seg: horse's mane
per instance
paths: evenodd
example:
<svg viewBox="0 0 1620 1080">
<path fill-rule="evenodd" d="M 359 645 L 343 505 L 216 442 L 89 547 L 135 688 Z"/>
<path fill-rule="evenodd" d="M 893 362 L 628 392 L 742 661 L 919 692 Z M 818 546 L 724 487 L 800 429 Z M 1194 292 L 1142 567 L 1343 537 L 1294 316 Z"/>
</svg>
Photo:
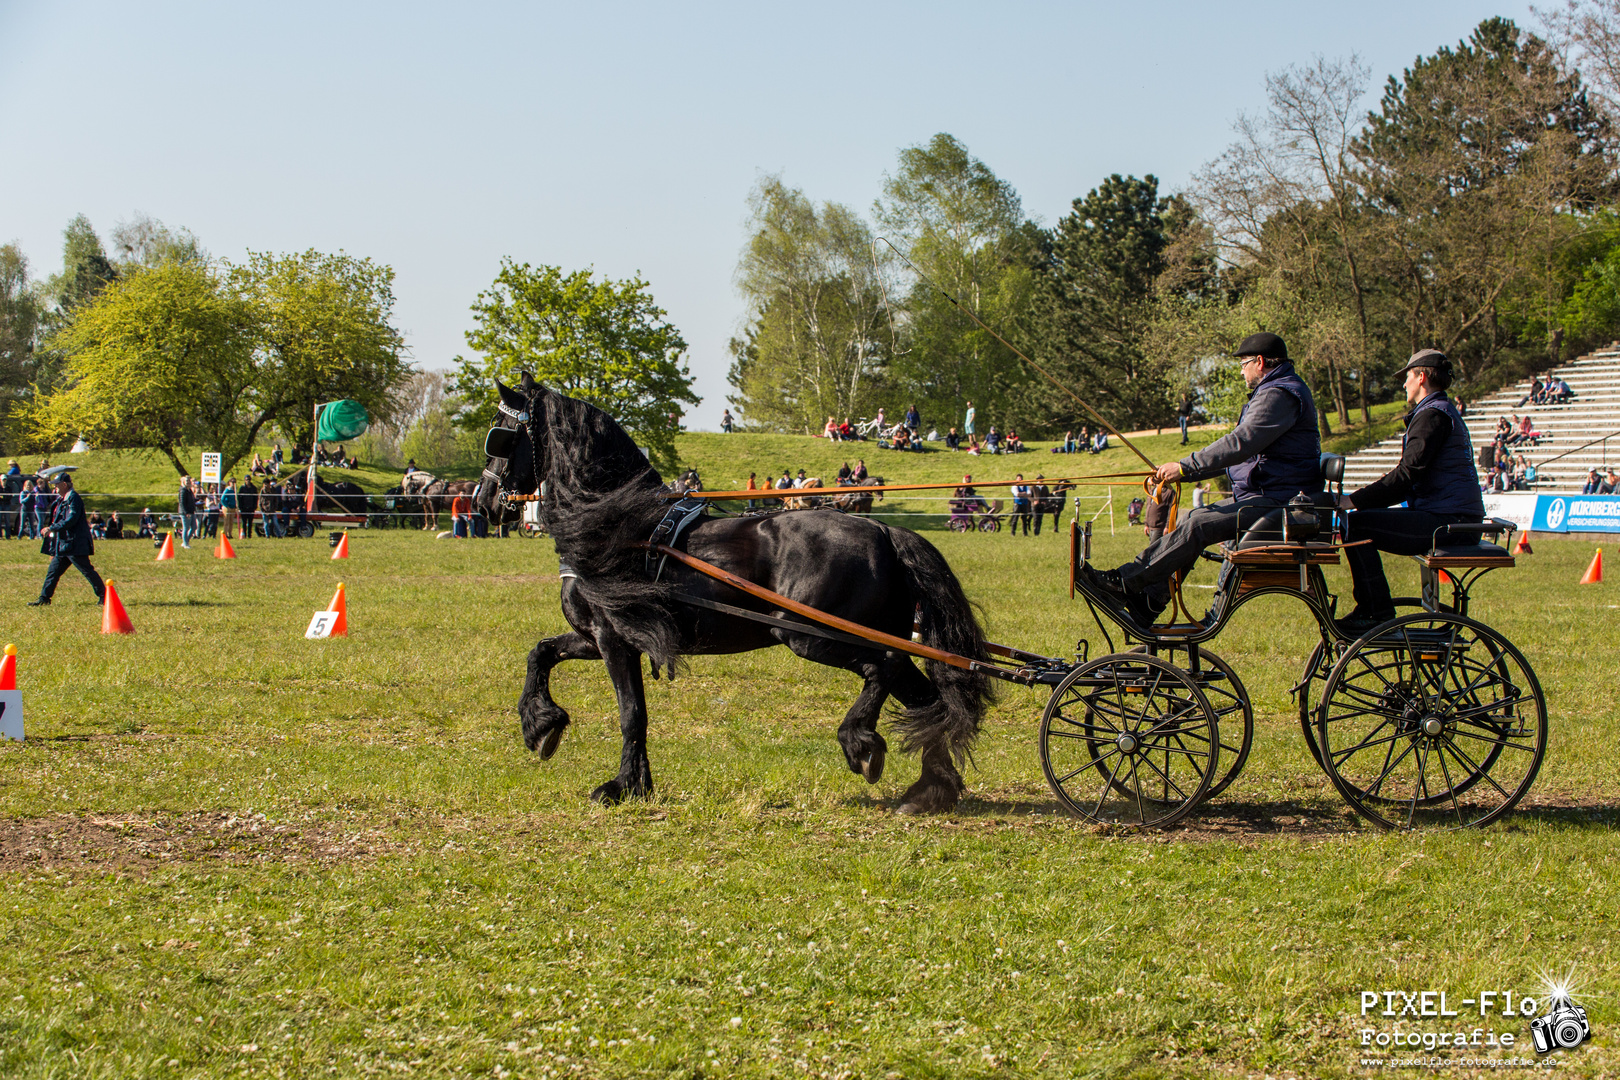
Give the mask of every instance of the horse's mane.
<svg viewBox="0 0 1620 1080">
<path fill-rule="evenodd" d="M 546 391 L 532 405 L 544 410 L 547 470 L 542 516 L 560 558 L 579 576 L 575 584 L 597 617 L 605 620 L 617 634 L 661 667 L 673 665 L 679 657 L 669 586 L 646 577 L 646 552 L 635 545 L 647 540 L 669 506 L 660 476 L 631 438 L 610 415 L 589 403 Z"/>
</svg>

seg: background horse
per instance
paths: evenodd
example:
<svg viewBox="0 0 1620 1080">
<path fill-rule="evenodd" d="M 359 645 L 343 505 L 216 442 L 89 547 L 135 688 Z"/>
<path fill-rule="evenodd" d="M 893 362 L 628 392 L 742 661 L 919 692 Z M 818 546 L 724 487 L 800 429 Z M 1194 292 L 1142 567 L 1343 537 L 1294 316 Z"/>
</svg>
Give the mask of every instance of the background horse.
<svg viewBox="0 0 1620 1080">
<path fill-rule="evenodd" d="M 422 529 L 437 531 L 439 513 L 451 513 L 453 500 L 458 496 L 466 495 L 470 498 L 476 494 L 478 485 L 476 481 L 464 480 L 459 481 L 445 480 L 436 480 L 429 476 L 418 492 L 422 515 Z M 408 480 L 419 474 L 413 474 Z"/>
<path fill-rule="evenodd" d="M 359 485 L 348 481 L 326 481 L 316 476 L 316 490 L 315 511 L 355 515 L 367 515 L 370 511 L 369 497 Z M 301 469 L 286 479 L 286 486 L 301 498 L 307 493 L 308 471 Z"/>
<path fill-rule="evenodd" d="M 884 703 L 892 694 L 905 709 L 894 722 L 904 751 L 921 754 L 921 776 L 903 794 L 901 813 L 941 811 L 955 807 L 965 787 L 959 769 L 971 749 L 992 691 L 984 676 L 929 660 L 926 677 L 909 656 L 793 630 L 802 620 L 671 560 L 650 560 L 643 546 L 670 506 L 659 476 L 632 440 L 606 412 L 537 385 L 525 372 L 519 393 L 499 384 L 501 418 L 485 445 L 491 454 L 477 500 L 492 522 L 502 520 L 505 494 L 534 494 L 545 481 L 541 513 L 561 560 L 561 609 L 573 631 L 540 641 L 530 654 L 519 709 L 526 744 L 549 759 L 571 719 L 549 694 L 550 671 L 564 659 L 604 660 L 616 694 L 623 740 L 618 774 L 594 790 L 591 797 L 607 803 L 652 793 L 641 655 L 673 677 L 681 656 L 743 652 L 783 644 L 800 657 L 858 674 L 865 684 L 836 732 L 849 768 L 874 784 L 883 772 L 887 745 L 876 725 Z M 811 607 L 895 636 L 908 637 L 919 612 L 925 644 L 970 658 L 982 655 L 982 633 L 958 580 L 937 550 L 916 533 L 826 509 L 759 516 L 710 518 L 693 525 L 681 539 L 689 554 Z M 700 604 L 719 604 L 751 610 L 781 620 L 769 626 Z"/>
<path fill-rule="evenodd" d="M 862 486 L 881 487 L 886 483 L 881 476 L 872 476 L 857 485 L 841 481 L 839 487 L 842 491 L 832 499 L 832 505 L 845 513 L 869 514 L 875 499 L 881 501 L 884 497 L 883 492 L 861 491 Z"/>
</svg>

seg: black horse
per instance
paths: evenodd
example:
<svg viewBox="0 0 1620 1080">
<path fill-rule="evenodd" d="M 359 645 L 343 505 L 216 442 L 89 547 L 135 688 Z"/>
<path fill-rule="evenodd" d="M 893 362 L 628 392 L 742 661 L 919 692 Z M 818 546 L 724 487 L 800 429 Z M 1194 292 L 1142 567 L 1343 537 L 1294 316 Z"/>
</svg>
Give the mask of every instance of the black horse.
<svg viewBox="0 0 1620 1080">
<path fill-rule="evenodd" d="M 508 513 L 506 494 L 533 494 L 545 482 L 541 515 L 560 557 L 562 610 L 573 632 L 540 641 L 531 652 L 519 709 L 526 744 L 546 760 L 556 751 L 570 716 L 549 696 L 550 671 L 563 660 L 604 660 L 617 695 L 623 740 L 620 769 L 591 795 L 606 804 L 652 792 L 641 655 L 648 656 L 655 679 L 685 655 L 736 653 L 784 644 L 802 658 L 857 673 L 866 683 L 836 733 L 849 768 L 875 784 L 883 772 L 887 745 L 876 724 L 891 694 L 905 708 L 894 721 L 904 751 L 921 753 L 921 776 L 904 792 L 901 813 L 950 810 L 966 788 L 959 771 L 975 739 L 992 690 L 983 676 L 930 660 L 926 677 L 909 656 L 765 624 L 701 605 L 707 603 L 743 608 L 804 626 L 800 619 L 669 559 L 655 577 L 644 544 L 665 515 L 672 497 L 633 440 L 604 411 L 536 384 L 525 372 L 519 393 L 499 384 L 501 417 L 485 446 L 491 457 L 475 499 L 493 522 Z M 924 643 L 969 658 L 982 655 L 983 635 L 958 581 L 935 547 L 908 530 L 825 509 L 701 520 L 680 541 L 689 554 L 811 607 L 895 636 L 908 637 L 920 612 Z"/>
<path fill-rule="evenodd" d="M 331 482 L 316 476 L 316 488 L 315 511 L 344 514 L 363 515 L 369 513 L 369 497 L 359 485 L 348 481 Z M 303 498 L 307 491 L 307 471 L 300 469 L 287 479 L 288 489 Z"/>
</svg>

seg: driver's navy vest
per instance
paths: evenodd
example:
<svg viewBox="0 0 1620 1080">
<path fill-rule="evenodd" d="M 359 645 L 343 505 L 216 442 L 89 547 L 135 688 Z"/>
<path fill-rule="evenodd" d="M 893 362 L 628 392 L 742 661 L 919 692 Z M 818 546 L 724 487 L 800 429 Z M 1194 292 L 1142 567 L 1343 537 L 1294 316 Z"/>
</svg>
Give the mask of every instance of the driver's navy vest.
<svg viewBox="0 0 1620 1080">
<path fill-rule="evenodd" d="M 1302 492 L 1312 494 L 1323 490 L 1320 461 L 1320 437 L 1313 397 L 1306 383 L 1297 375 L 1291 362 L 1285 362 L 1266 374 L 1255 388 L 1239 417 L 1240 424 L 1255 395 L 1263 391 L 1288 393 L 1297 400 L 1299 407 L 1294 425 L 1257 455 L 1227 469 L 1235 499 L 1262 497 L 1284 502 Z"/>
<path fill-rule="evenodd" d="M 1420 412 L 1432 409 L 1444 413 L 1449 422 L 1449 434 L 1439 454 L 1421 476 L 1416 477 L 1408 505 L 1411 509 L 1446 515 L 1470 515 L 1477 520 L 1483 518 L 1484 507 L 1467 426 L 1446 394 L 1437 392 L 1420 402 L 1407 418 L 1407 428 Z M 1408 437 L 1403 431 L 1403 452 Z"/>
</svg>

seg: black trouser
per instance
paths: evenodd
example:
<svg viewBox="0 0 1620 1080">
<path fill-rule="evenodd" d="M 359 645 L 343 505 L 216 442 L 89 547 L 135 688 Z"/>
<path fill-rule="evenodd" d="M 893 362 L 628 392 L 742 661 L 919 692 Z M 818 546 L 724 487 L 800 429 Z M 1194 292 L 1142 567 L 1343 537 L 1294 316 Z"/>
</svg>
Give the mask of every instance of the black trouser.
<svg viewBox="0 0 1620 1080">
<path fill-rule="evenodd" d="M 1390 615 L 1394 610 L 1390 588 L 1384 573 L 1379 552 L 1408 556 L 1423 554 L 1433 547 L 1435 530 L 1448 524 L 1481 521 L 1477 514 L 1437 514 L 1411 509 L 1371 509 L 1352 512 L 1348 517 L 1346 542 L 1354 545 L 1345 548 L 1345 557 L 1351 572 L 1356 611 L 1370 615 Z"/>
<path fill-rule="evenodd" d="M 1010 533 L 1016 535 L 1021 522 L 1025 536 L 1029 535 L 1032 514 L 1030 504 L 1015 501 L 1013 505 L 1013 512 L 1010 519 Z"/>
<path fill-rule="evenodd" d="M 1193 567 L 1201 552 L 1213 544 L 1237 538 L 1239 525 L 1247 528 L 1259 521 L 1267 510 L 1284 504 L 1261 496 L 1242 500 L 1228 500 L 1193 510 L 1180 518 L 1176 528 L 1148 544 L 1137 557 L 1119 568 L 1122 579 L 1129 590 L 1144 593 L 1153 604 L 1167 603 L 1169 598 L 1167 583 L 1175 573 Z"/>
<path fill-rule="evenodd" d="M 90 584 L 99 603 L 102 599 L 104 592 L 103 581 L 86 556 L 58 554 L 53 557 L 48 567 L 39 598 L 48 601 L 52 598 L 59 580 L 70 565 L 76 567 Z"/>
</svg>

